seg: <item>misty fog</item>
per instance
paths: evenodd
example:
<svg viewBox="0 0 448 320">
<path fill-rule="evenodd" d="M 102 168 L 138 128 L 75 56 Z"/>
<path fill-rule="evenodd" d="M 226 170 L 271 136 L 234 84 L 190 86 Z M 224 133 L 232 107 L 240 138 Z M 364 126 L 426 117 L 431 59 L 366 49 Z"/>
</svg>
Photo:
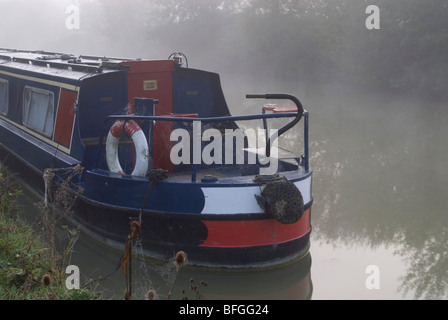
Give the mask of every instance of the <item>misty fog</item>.
<svg viewBox="0 0 448 320">
<path fill-rule="evenodd" d="M 431 96 L 446 96 L 446 80 L 448 76 L 448 56 L 442 53 L 447 51 L 447 1 L 424 1 L 418 0 L 374 1 L 380 10 L 380 30 L 368 30 L 365 25 L 368 1 L 346 0 L 323 1 L 299 0 L 272 1 L 268 0 L 133 0 L 129 1 L 81 0 L 0 0 L 2 17 L 1 22 L 0 47 L 11 48 L 123 57 L 165 59 L 173 52 L 180 51 L 188 56 L 191 66 L 219 72 L 237 82 L 241 79 L 256 77 L 259 82 L 267 81 L 271 86 L 277 83 L 294 83 L 306 88 L 318 85 L 343 86 L 369 92 L 376 90 L 386 93 L 410 93 Z M 79 24 L 75 29 L 66 26 L 73 13 L 67 10 L 71 5 L 79 9 Z"/>
</svg>

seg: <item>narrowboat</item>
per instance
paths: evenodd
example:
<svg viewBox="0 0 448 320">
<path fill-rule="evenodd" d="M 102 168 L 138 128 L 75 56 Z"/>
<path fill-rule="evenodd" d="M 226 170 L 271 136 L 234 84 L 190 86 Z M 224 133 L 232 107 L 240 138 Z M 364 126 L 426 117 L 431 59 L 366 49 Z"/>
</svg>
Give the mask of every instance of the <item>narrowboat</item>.
<svg viewBox="0 0 448 320">
<path fill-rule="evenodd" d="M 189 265 L 228 268 L 258 268 L 278 266 L 305 257 L 310 245 L 312 192 L 312 170 L 309 163 L 308 138 L 308 114 L 297 97 L 284 93 L 251 93 L 245 97 L 260 100 L 260 111 L 255 114 L 231 115 L 221 85 L 219 74 L 189 67 L 186 56 L 177 52 L 162 60 L 76 55 L 55 52 L 0 49 L 0 144 L 3 160 L 8 159 L 23 168 L 24 181 L 33 179 L 41 182 L 42 192 L 47 197 L 53 190 L 50 185 L 63 186 L 69 172 L 74 172 L 66 186 L 78 198 L 68 218 L 91 237 L 121 251 L 128 239 L 140 240 L 145 255 L 157 258 L 172 258 L 178 251 L 185 251 Z M 300 142 L 301 156 L 280 147 L 280 136 L 287 132 Z"/>
</svg>

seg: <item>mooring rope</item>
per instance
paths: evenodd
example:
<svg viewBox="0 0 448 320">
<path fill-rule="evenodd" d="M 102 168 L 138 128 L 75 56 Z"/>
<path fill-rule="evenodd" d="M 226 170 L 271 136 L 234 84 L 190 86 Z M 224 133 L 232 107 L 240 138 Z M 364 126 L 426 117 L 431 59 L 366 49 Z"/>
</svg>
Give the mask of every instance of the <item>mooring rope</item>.
<svg viewBox="0 0 448 320">
<path fill-rule="evenodd" d="M 129 226 L 129 235 L 127 240 L 126 240 L 124 252 L 121 261 L 121 266 L 122 272 L 126 278 L 126 290 L 125 299 L 130 300 L 132 296 L 132 250 L 133 242 L 138 236 L 140 232 L 141 228 L 142 218 L 142 214 L 147 201 L 149 197 L 150 192 L 153 186 L 157 184 L 161 181 L 167 178 L 167 171 L 160 169 L 152 169 L 149 175 L 149 185 L 144 197 L 141 208 L 139 212 L 138 220 L 133 220 L 130 217 Z"/>
<path fill-rule="evenodd" d="M 167 171 L 162 169 L 152 169 L 149 175 L 149 185 L 143 200 L 142 205 L 139 212 L 139 221 L 141 225 L 141 218 L 144 208 L 149 197 L 150 192 L 153 186 L 157 184 L 161 181 L 167 178 Z"/>
<path fill-rule="evenodd" d="M 62 181 L 61 186 L 65 184 L 69 184 L 73 178 L 77 175 L 81 175 L 84 169 L 80 164 L 71 167 L 49 168 L 44 169 L 43 177 L 45 190 L 44 197 L 44 206 L 47 207 L 49 202 L 49 196 L 52 196 L 51 187 L 55 177 L 56 177 L 56 172 L 64 172 L 69 174 L 65 179 L 61 175 L 57 178 Z"/>
<path fill-rule="evenodd" d="M 132 294 L 132 241 L 137 238 L 140 231 L 140 222 L 130 219 L 129 226 L 129 235 L 127 241 L 126 239 L 124 254 L 121 263 L 121 267 L 122 271 L 126 278 L 126 290 L 125 299 L 130 301 Z"/>
</svg>

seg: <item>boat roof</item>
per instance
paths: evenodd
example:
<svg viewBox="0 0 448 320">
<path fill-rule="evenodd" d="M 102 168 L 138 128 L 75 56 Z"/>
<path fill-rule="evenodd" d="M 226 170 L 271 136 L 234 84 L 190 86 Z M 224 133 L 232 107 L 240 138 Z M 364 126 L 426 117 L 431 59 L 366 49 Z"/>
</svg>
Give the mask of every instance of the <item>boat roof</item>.
<svg viewBox="0 0 448 320">
<path fill-rule="evenodd" d="M 0 66 L 7 66 L 18 69 L 32 71 L 60 77 L 75 79 L 79 79 L 89 74 L 96 74 L 126 70 L 130 67 L 124 66 L 122 62 L 136 60 L 132 59 L 105 57 L 89 56 L 76 56 L 72 54 L 54 52 L 40 51 L 42 50 L 32 51 L 0 48 Z"/>
</svg>

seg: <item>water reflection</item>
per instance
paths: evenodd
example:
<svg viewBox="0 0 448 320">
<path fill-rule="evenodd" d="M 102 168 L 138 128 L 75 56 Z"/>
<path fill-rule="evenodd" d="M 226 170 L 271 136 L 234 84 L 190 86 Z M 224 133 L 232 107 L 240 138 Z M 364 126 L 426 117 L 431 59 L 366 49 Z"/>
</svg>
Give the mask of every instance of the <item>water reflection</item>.
<svg viewBox="0 0 448 320">
<path fill-rule="evenodd" d="M 447 228 L 446 195 L 445 187 L 448 180 L 448 172 L 444 167 L 448 159 L 448 151 L 444 142 L 448 134 L 446 123 L 448 112 L 442 105 L 429 105 L 407 100 L 381 100 L 376 97 L 371 99 L 343 98 L 344 102 L 333 100 L 331 104 L 317 108 L 318 115 L 314 115 L 311 151 L 315 182 L 312 187 L 315 198 L 313 210 L 313 237 L 323 242 L 348 246 L 356 245 L 374 249 L 384 246 L 398 248 L 393 252 L 401 257 L 407 271 L 399 277 L 400 283 L 398 290 L 403 296 L 421 299 L 442 299 L 448 297 Z M 388 269 L 401 268 L 390 263 Z"/>
<path fill-rule="evenodd" d="M 241 273 L 236 272 L 226 273 L 217 272 L 201 273 L 201 279 L 207 283 L 204 298 L 214 300 L 303 300 L 312 298 L 312 283 L 310 271 L 311 265 L 311 256 L 309 253 L 301 260 L 289 266 L 279 269 L 264 271 Z M 198 275 L 195 270 L 187 271 L 182 273 L 181 282 L 187 285 L 191 279 L 195 279 Z"/>
<path fill-rule="evenodd" d="M 220 269 L 209 269 L 197 268 L 186 265 L 180 269 L 179 274 L 173 261 L 163 261 L 142 257 L 137 243 L 134 251 L 133 262 L 133 272 L 132 295 L 133 299 L 146 299 L 148 291 L 155 290 L 157 300 L 166 300 L 170 292 L 173 300 L 187 299 L 194 300 L 298 300 L 311 299 L 313 288 L 311 277 L 311 255 L 308 254 L 300 260 L 292 264 L 274 270 L 238 272 Z M 97 243 L 92 243 L 91 239 L 82 236 L 78 241 L 77 248 L 71 259 L 71 263 L 77 264 L 85 277 L 81 282 L 96 288 L 101 292 L 106 299 L 123 299 L 125 291 L 125 277 L 119 268 L 121 254 L 103 247 Z"/>
</svg>

